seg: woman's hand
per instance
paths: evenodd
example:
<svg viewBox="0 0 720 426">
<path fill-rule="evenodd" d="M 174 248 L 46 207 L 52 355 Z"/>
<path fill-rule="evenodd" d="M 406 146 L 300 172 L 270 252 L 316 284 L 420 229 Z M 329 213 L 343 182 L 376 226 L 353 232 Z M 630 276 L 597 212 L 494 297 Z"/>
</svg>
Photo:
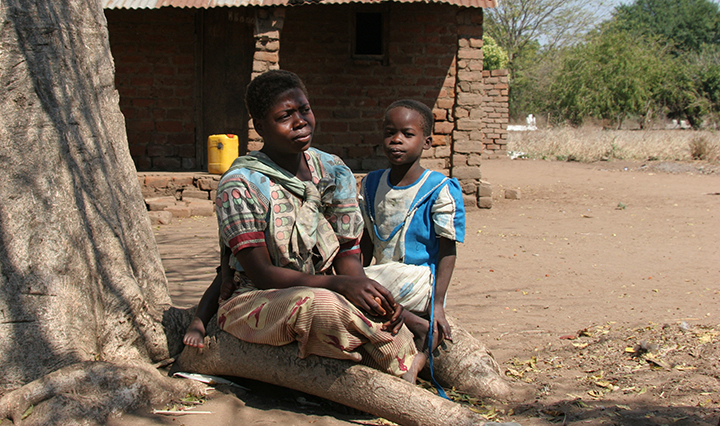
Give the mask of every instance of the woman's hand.
<svg viewBox="0 0 720 426">
<path fill-rule="evenodd" d="M 372 315 L 388 320 L 382 324 L 382 329 L 391 333 L 394 335 L 398 333 L 404 322 L 403 307 L 395 301 L 391 293 L 381 285 L 375 281 L 365 277 L 337 276 L 338 280 L 341 281 L 335 291 L 343 295 L 352 303 L 359 308 Z"/>
<path fill-rule="evenodd" d="M 395 301 L 390 292 L 381 285 L 375 281 L 363 276 L 337 275 L 333 277 L 333 284 L 330 289 L 341 294 L 357 307 L 374 316 L 390 319 L 394 318 L 398 305 Z"/>
</svg>

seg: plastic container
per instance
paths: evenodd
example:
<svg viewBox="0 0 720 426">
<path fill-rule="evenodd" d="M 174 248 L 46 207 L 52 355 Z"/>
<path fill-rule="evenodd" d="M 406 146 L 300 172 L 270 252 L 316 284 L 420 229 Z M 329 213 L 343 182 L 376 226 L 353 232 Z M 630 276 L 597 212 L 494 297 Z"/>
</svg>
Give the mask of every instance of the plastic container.
<svg viewBox="0 0 720 426">
<path fill-rule="evenodd" d="M 208 137 L 208 172 L 212 174 L 222 174 L 228 170 L 239 154 L 239 141 L 237 136 L 232 134 L 221 134 L 219 135 L 212 135 Z"/>
</svg>

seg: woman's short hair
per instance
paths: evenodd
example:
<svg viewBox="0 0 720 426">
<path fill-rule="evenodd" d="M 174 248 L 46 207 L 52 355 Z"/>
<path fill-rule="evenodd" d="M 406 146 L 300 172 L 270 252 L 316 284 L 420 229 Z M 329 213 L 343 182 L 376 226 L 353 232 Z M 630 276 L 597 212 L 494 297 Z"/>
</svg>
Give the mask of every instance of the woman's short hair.
<svg viewBox="0 0 720 426">
<path fill-rule="evenodd" d="M 296 89 L 301 89 L 307 98 L 308 95 L 307 90 L 301 79 L 294 73 L 284 70 L 270 70 L 254 78 L 249 84 L 246 91 L 245 102 L 250 116 L 255 119 L 261 119 L 265 117 L 277 99 L 279 95 L 289 90 Z"/>
</svg>

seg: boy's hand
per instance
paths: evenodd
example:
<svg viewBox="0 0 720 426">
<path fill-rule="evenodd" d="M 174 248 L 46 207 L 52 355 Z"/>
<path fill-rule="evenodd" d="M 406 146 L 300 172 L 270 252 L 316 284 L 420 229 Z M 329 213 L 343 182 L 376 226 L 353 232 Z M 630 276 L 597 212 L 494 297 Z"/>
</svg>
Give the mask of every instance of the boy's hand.
<svg viewBox="0 0 720 426">
<path fill-rule="evenodd" d="M 389 331 L 393 335 L 397 334 L 404 323 L 404 316 L 402 315 L 404 307 L 396 302 L 394 304 L 394 313 L 392 314 L 387 322 L 383 323 L 382 328 L 385 331 Z"/>
<path fill-rule="evenodd" d="M 442 339 L 446 339 L 452 342 L 452 335 L 451 328 L 445 316 L 444 307 L 441 305 L 435 305 L 434 313 L 434 317 L 433 332 L 438 333 L 439 339 L 438 344 Z"/>
</svg>

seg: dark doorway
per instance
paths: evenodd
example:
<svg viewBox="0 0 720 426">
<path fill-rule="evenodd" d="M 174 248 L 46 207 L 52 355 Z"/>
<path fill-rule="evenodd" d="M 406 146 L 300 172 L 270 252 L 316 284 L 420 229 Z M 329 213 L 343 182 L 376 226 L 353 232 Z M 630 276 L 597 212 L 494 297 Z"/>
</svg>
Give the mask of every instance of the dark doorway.
<svg viewBox="0 0 720 426">
<path fill-rule="evenodd" d="M 239 136 L 240 152 L 244 153 L 247 146 L 247 137 L 249 116 L 244 103 L 245 90 L 251 78 L 254 49 L 253 24 L 253 10 L 248 8 L 225 8 L 221 7 L 203 10 L 201 47 L 202 51 L 201 70 L 201 123 L 198 134 L 198 147 L 202 149 L 203 167 L 207 167 L 207 136 L 214 134 L 235 134 Z"/>
</svg>

